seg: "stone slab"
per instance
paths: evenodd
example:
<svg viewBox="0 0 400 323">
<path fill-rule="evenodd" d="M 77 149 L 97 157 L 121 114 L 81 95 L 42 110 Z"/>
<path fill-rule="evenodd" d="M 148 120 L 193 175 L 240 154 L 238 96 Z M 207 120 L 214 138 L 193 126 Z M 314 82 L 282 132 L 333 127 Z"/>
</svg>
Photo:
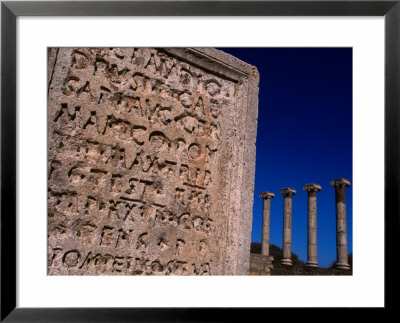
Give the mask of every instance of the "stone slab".
<svg viewBox="0 0 400 323">
<path fill-rule="evenodd" d="M 255 162 L 255 145 L 257 124 L 259 75 L 256 68 L 224 52 L 209 48 L 49 48 L 48 69 L 49 86 L 48 107 L 48 275 L 244 275 L 249 273 L 252 214 Z"/>
</svg>

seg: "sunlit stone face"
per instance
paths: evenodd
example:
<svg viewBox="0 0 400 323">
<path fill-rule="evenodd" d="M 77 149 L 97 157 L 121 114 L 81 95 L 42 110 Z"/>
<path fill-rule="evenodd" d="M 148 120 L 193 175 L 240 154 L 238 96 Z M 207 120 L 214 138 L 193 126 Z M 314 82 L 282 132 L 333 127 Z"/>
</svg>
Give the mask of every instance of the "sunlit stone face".
<svg viewBox="0 0 400 323">
<path fill-rule="evenodd" d="M 94 48 L 61 48 L 49 50 L 48 150 L 48 274 L 53 275 L 223 275 L 248 273 L 255 155 L 255 135 L 257 111 L 258 73 L 253 67 L 217 50 L 210 49 Z"/>
</svg>

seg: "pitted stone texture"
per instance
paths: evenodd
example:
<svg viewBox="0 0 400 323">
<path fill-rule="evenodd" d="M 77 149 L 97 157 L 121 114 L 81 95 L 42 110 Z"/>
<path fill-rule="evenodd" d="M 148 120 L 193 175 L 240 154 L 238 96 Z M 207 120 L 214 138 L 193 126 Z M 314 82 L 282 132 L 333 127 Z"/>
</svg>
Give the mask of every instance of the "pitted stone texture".
<svg viewBox="0 0 400 323">
<path fill-rule="evenodd" d="M 262 255 L 269 256 L 270 236 L 270 227 L 271 199 L 275 197 L 275 194 L 270 192 L 263 192 L 258 196 L 263 199 L 263 212 L 262 233 Z"/>
<path fill-rule="evenodd" d="M 337 253 L 337 257 L 336 268 L 341 269 L 350 269 L 350 265 L 348 263 L 348 254 L 347 235 L 346 212 L 345 189 L 351 185 L 349 181 L 343 178 L 339 178 L 331 182 L 330 185 L 335 187 L 335 191 L 336 213 L 336 231 Z"/>
<path fill-rule="evenodd" d="M 263 199 L 270 199 L 275 197 L 275 194 L 270 192 L 264 192 L 260 193 L 259 197 Z"/>
<path fill-rule="evenodd" d="M 313 183 L 309 184 L 304 185 L 303 190 L 309 192 L 317 192 L 321 190 L 322 190 L 321 186 L 317 184 Z"/>
<path fill-rule="evenodd" d="M 255 68 L 221 51 L 206 48 L 170 49 L 136 48 L 60 48 L 49 50 L 48 148 L 48 275 L 240 275 L 249 273 L 251 232 L 254 179 L 259 74 Z"/>
<path fill-rule="evenodd" d="M 332 186 L 350 186 L 351 184 L 347 179 L 343 178 L 339 178 L 334 180 L 329 184 Z"/>
<path fill-rule="evenodd" d="M 308 191 L 308 219 L 307 242 L 308 242 L 307 247 L 307 261 L 306 265 L 310 267 L 318 267 L 317 254 L 317 192 L 322 190 L 321 186 L 317 184 L 313 183 L 304 185 L 303 190 Z"/>
<path fill-rule="evenodd" d="M 285 197 L 287 196 L 291 196 L 296 194 L 296 190 L 292 188 L 284 188 L 280 190 L 280 194 L 284 195 Z"/>
<path fill-rule="evenodd" d="M 271 275 L 271 269 L 273 269 L 274 268 L 273 263 L 273 256 L 269 256 L 251 253 L 250 257 L 251 261 L 250 275 Z"/>
<path fill-rule="evenodd" d="M 296 194 L 296 190 L 292 188 L 284 188 L 279 191 L 284 197 L 284 203 L 283 218 L 284 216 L 283 225 L 283 253 L 281 263 L 284 265 L 292 265 L 291 255 L 292 243 L 292 196 Z"/>
</svg>

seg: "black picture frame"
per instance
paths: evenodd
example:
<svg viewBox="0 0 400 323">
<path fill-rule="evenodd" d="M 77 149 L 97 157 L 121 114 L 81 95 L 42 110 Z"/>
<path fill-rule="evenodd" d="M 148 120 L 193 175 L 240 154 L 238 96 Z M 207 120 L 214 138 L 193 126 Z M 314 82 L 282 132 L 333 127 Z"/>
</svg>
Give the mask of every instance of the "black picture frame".
<svg viewBox="0 0 400 323">
<path fill-rule="evenodd" d="M 379 315 L 384 311 L 394 310 L 397 304 L 394 292 L 399 285 L 399 275 L 395 273 L 399 231 L 399 200 L 400 160 L 399 137 L 400 101 L 400 0 L 358 1 L 328 1 L 318 0 L 310 1 L 261 0 L 257 1 L 127 1 L 66 2 L 48 1 L 2 1 L 1 6 L 1 242 L 0 262 L 1 266 L 1 322 L 84 322 L 88 321 L 105 322 L 161 322 L 172 321 L 176 322 L 199 321 L 238 321 L 238 310 L 260 321 L 265 309 L 242 309 L 216 308 L 212 309 L 176 308 L 109 308 L 16 308 L 17 291 L 16 278 L 16 248 L 17 244 L 16 231 L 16 164 L 17 160 L 16 151 L 16 34 L 16 20 L 18 16 L 384 16 L 385 24 L 385 196 L 385 309 L 378 309 Z M 371 196 L 375 188 L 371 182 Z"/>
</svg>

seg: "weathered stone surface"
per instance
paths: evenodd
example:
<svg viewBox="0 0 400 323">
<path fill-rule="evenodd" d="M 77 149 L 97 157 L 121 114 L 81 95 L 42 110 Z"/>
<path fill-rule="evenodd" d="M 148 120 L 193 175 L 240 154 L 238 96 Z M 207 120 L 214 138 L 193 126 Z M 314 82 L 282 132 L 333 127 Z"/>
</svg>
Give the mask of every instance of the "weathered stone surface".
<svg viewBox="0 0 400 323">
<path fill-rule="evenodd" d="M 317 184 L 313 183 L 309 184 L 305 184 L 303 188 L 304 191 L 311 192 L 317 192 L 321 190 L 322 190 L 321 186 Z"/>
<path fill-rule="evenodd" d="M 304 185 L 303 190 L 308 191 L 308 223 L 307 238 L 308 236 L 307 243 L 308 241 L 307 248 L 307 261 L 306 265 L 310 267 L 318 267 L 317 252 L 317 192 L 322 190 L 321 186 L 317 184 L 313 183 Z"/>
<path fill-rule="evenodd" d="M 345 188 L 351 185 L 351 184 L 347 179 L 343 178 L 337 178 L 329 184 L 335 188 L 336 215 L 336 231 L 337 253 L 337 257 L 336 268 L 341 269 L 349 270 L 350 266 L 348 262 L 348 253 L 347 236 L 346 213 Z"/>
<path fill-rule="evenodd" d="M 273 270 L 273 260 L 274 260 L 273 256 L 256 254 L 252 253 L 250 255 L 250 260 L 251 264 L 250 269 L 250 275 L 270 275 L 271 271 L 272 268 Z"/>
<path fill-rule="evenodd" d="M 275 194 L 271 192 L 264 192 L 260 193 L 259 197 L 263 199 L 270 199 L 275 197 Z"/>
<path fill-rule="evenodd" d="M 48 275 L 235 275 L 248 274 L 250 265 L 250 248 L 255 161 L 255 147 L 259 78 L 257 69 L 223 52 L 209 48 L 190 49 L 114 48 L 60 48 L 49 50 L 48 145 Z"/>
<path fill-rule="evenodd" d="M 259 197 L 263 199 L 263 210 L 262 231 L 262 255 L 269 256 L 270 232 L 270 225 L 271 203 L 271 199 L 275 197 L 275 194 L 271 192 L 263 192 L 261 193 L 260 193 Z"/>
<path fill-rule="evenodd" d="M 291 255 L 292 243 L 292 196 L 296 194 L 296 190 L 292 188 L 284 188 L 279 191 L 284 197 L 284 203 L 283 218 L 284 216 L 283 225 L 283 253 L 281 263 L 284 265 L 292 265 Z"/>
</svg>

